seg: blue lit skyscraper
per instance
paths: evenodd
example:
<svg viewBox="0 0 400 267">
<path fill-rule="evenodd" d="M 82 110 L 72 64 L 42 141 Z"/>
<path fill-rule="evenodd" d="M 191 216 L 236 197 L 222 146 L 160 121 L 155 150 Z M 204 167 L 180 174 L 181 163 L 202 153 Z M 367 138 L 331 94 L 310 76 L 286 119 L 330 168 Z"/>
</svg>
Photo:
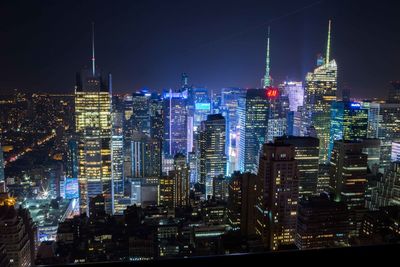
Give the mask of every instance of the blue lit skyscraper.
<svg viewBox="0 0 400 267">
<path fill-rule="evenodd" d="M 188 131 L 187 127 L 188 123 L 188 117 L 186 105 L 187 103 L 187 91 L 181 92 L 174 92 L 170 89 L 168 92 L 164 92 L 163 96 L 164 106 L 164 110 L 163 114 L 164 118 L 164 139 L 163 150 L 164 154 L 172 156 L 178 153 L 182 153 L 186 155 L 187 151 L 187 137 Z"/>
<path fill-rule="evenodd" d="M 361 107 L 361 104 L 356 102 L 342 101 L 336 101 L 332 103 L 331 112 L 330 142 L 329 145 L 329 160 L 333 147 L 334 141 L 338 140 L 351 141 L 367 138 L 368 118 L 368 110 Z"/>
<path fill-rule="evenodd" d="M 267 128 L 269 105 L 265 89 L 248 89 L 245 96 L 239 99 L 238 113 L 239 117 L 239 157 L 238 161 L 239 165 L 239 170 L 242 172 L 251 172 L 256 173 L 257 169 L 260 149 L 265 142 L 266 144 Z"/>
<path fill-rule="evenodd" d="M 221 110 L 223 114 L 226 119 L 227 130 L 226 141 L 226 150 L 228 158 L 228 165 L 227 170 L 228 174 L 232 173 L 236 170 L 238 170 L 238 151 L 239 143 L 238 145 L 239 129 L 239 118 L 238 111 L 239 99 L 246 95 L 246 90 L 241 88 L 223 88 L 221 92 Z"/>
</svg>

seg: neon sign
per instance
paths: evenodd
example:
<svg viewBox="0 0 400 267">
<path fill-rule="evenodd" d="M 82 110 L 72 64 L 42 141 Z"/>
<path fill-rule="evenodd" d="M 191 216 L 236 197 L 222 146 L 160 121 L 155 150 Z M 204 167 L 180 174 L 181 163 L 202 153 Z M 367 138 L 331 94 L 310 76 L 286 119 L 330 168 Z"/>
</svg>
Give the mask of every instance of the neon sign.
<svg viewBox="0 0 400 267">
<path fill-rule="evenodd" d="M 272 88 L 272 87 L 268 89 L 267 90 L 267 97 L 271 99 L 277 98 L 279 93 L 278 89 L 276 88 Z"/>
</svg>

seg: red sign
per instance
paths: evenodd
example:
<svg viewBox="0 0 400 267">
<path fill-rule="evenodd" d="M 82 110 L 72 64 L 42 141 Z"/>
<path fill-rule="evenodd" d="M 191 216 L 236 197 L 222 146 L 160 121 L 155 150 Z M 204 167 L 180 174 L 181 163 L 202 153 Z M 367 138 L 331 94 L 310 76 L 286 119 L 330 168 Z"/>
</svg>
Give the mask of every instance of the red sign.
<svg viewBox="0 0 400 267">
<path fill-rule="evenodd" d="M 273 88 L 271 87 L 267 89 L 267 97 L 271 99 L 272 98 L 277 98 L 279 93 L 278 89 L 277 88 Z"/>
</svg>

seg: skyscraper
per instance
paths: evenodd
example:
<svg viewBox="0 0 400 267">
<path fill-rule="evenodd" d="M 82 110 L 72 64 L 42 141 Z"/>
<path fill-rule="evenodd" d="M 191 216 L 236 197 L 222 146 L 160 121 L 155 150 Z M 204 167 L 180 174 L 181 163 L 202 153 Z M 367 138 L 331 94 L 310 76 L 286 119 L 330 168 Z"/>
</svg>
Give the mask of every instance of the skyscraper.
<svg viewBox="0 0 400 267">
<path fill-rule="evenodd" d="M 302 107 L 304 103 L 304 89 L 303 84 L 302 82 L 290 81 L 285 81 L 280 86 L 281 91 L 282 89 L 283 94 L 287 95 L 289 102 L 289 110 L 295 112 L 299 111 L 299 107 Z"/>
<path fill-rule="evenodd" d="M 400 103 L 385 103 L 373 102 L 367 104 L 368 112 L 368 137 L 372 138 L 376 138 L 380 139 L 381 143 L 380 166 L 380 171 L 383 172 L 390 166 L 392 145 L 393 140 L 400 139 Z"/>
<path fill-rule="evenodd" d="M 18 215 L 17 211 L 14 206 L 2 205 L 0 208 L 0 243 L 5 245 L 5 250 L 9 260 L 10 266 L 23 267 L 28 267 L 34 264 L 33 263 L 31 257 L 31 245 L 29 237 L 29 234 L 26 229 L 23 219 Z"/>
<path fill-rule="evenodd" d="M 229 196 L 227 205 L 228 209 L 228 222 L 233 229 L 234 230 L 240 230 L 242 235 L 247 237 L 255 234 L 255 217 L 256 209 L 255 207 L 257 198 L 256 191 L 256 185 L 257 177 L 255 174 L 247 173 L 242 174 L 239 172 L 234 172 L 231 177 L 228 188 Z"/>
<path fill-rule="evenodd" d="M 116 202 L 124 196 L 124 165 L 123 167 L 124 161 L 124 145 L 123 136 L 121 132 L 121 135 L 113 135 L 111 141 L 111 148 L 112 170 L 112 186 L 113 208 L 114 212 L 114 207 Z"/>
<path fill-rule="evenodd" d="M 293 145 L 295 149 L 295 159 L 297 160 L 298 168 L 299 190 L 299 196 L 312 195 L 317 192 L 317 188 L 319 168 L 319 164 L 318 160 L 319 154 L 319 141 L 317 138 L 307 137 L 283 136 L 283 137 L 275 139 L 275 143 L 280 144 Z"/>
<path fill-rule="evenodd" d="M 226 125 L 225 118 L 220 114 L 207 115 L 207 120 L 202 122 L 200 133 L 199 147 L 200 155 L 200 170 L 199 174 L 201 183 L 206 185 L 206 196 L 212 196 L 213 194 L 212 190 L 213 186 L 212 182 L 214 177 L 221 175 L 225 176 L 226 174 L 227 161 L 225 149 L 226 135 Z"/>
<path fill-rule="evenodd" d="M 257 191 L 256 216 L 256 234 L 260 236 L 265 246 L 272 250 L 277 250 L 280 246 L 294 244 L 296 229 L 297 209 L 299 193 L 299 186 L 297 162 L 295 159 L 295 149 L 293 145 L 277 144 L 264 144 L 260 157 L 259 168 L 256 185 Z"/>
<path fill-rule="evenodd" d="M 242 172 L 248 172 L 257 173 L 257 169 L 260 149 L 266 141 L 268 126 L 267 128 L 269 109 L 269 105 L 265 90 L 261 89 L 248 89 L 244 97 L 239 99 L 238 113 L 239 115 L 239 159 L 238 157 L 239 169 Z"/>
<path fill-rule="evenodd" d="M 132 177 L 136 178 L 155 177 L 159 177 L 161 174 L 161 152 L 159 142 L 157 139 L 151 138 L 144 133 L 135 131 L 133 131 L 131 135 L 130 142 L 126 148 L 125 167 L 125 171 L 126 175 Z"/>
<path fill-rule="evenodd" d="M 392 162 L 389 169 L 377 184 L 377 185 L 372 191 L 372 209 L 377 209 L 381 207 L 390 206 L 400 206 L 400 162 Z"/>
<path fill-rule="evenodd" d="M 330 155 L 333 148 L 333 144 L 335 140 L 342 140 L 346 141 L 359 140 L 367 138 L 368 122 L 368 110 L 363 108 L 360 103 L 355 102 L 336 101 L 332 102 L 331 113 L 330 140 L 328 158 L 330 158 Z"/>
<path fill-rule="evenodd" d="M 226 142 L 226 152 L 228 156 L 228 162 L 227 173 L 230 174 L 234 171 L 238 169 L 238 140 L 239 132 L 238 128 L 239 122 L 238 109 L 239 99 L 245 95 L 245 89 L 237 88 L 223 88 L 221 92 L 221 109 L 226 120 L 227 127 Z"/>
<path fill-rule="evenodd" d="M 92 69 L 87 69 L 77 74 L 75 90 L 75 127 L 76 133 L 79 139 L 78 148 L 78 176 L 80 191 L 80 211 L 89 214 L 88 209 L 89 199 L 100 194 L 104 195 L 106 209 L 107 213 L 112 213 L 112 205 L 111 174 L 111 74 L 106 81 L 99 71 L 96 71 L 94 54 L 94 40 L 93 42 Z"/>
<path fill-rule="evenodd" d="M 354 141 L 335 141 L 332 153 L 330 165 L 330 187 L 335 196 L 335 200 L 344 202 L 350 212 L 350 221 L 351 235 L 357 235 L 358 233 L 362 215 L 365 210 L 365 195 L 367 187 L 367 164 L 368 158 L 366 154 L 362 152 L 362 143 Z"/>
<path fill-rule="evenodd" d="M 336 100 L 337 82 L 337 66 L 336 61 L 330 59 L 331 24 L 331 20 L 329 23 L 328 37 L 326 55 L 324 64 L 318 67 L 312 72 L 307 74 L 306 78 L 305 93 L 305 100 L 304 119 L 308 124 L 309 131 L 315 130 L 316 136 L 320 141 L 320 164 L 327 163 L 328 159 L 330 125 L 331 103 Z"/>
<path fill-rule="evenodd" d="M 185 206 L 189 204 L 189 193 L 190 189 L 189 184 L 189 168 L 186 159 L 185 155 L 181 154 L 177 154 L 174 158 L 174 169 L 169 175 L 173 177 L 173 181 L 174 188 L 173 192 L 174 196 L 173 198 L 174 202 L 174 207 L 180 207 Z"/>
<path fill-rule="evenodd" d="M 170 89 L 167 93 L 166 91 L 163 96 L 164 106 L 163 118 L 164 122 L 164 138 L 163 151 L 165 155 L 173 156 L 178 153 L 187 153 L 187 133 L 188 117 L 186 105 L 187 103 L 187 91 L 181 92 L 174 92 Z"/>
</svg>

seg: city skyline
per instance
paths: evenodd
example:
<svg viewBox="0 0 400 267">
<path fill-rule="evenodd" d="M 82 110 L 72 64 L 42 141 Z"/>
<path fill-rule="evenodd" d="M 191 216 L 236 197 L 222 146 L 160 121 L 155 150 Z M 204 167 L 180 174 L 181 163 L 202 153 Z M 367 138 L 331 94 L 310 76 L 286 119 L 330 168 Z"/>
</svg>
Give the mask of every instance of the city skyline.
<svg viewBox="0 0 400 267">
<path fill-rule="evenodd" d="M 0 93 L 4 94 L 15 88 L 31 91 L 39 91 L 59 93 L 72 93 L 74 82 L 64 73 L 73 73 L 85 65 L 90 66 L 91 21 L 96 24 L 96 62 L 104 71 L 114 73 L 114 93 L 129 93 L 145 87 L 158 90 L 178 87 L 180 72 L 189 73 L 190 83 L 217 91 L 225 87 L 256 88 L 260 86 L 264 68 L 268 26 L 271 26 L 271 75 L 276 85 L 287 77 L 292 80 L 303 81 L 307 72 L 314 68 L 318 53 L 324 54 L 326 29 L 326 21 L 332 18 L 332 55 L 339 63 L 339 88 L 350 89 L 353 97 L 384 97 L 390 86 L 389 82 L 397 78 L 393 67 L 400 55 L 395 46 L 396 41 L 395 32 L 399 25 L 393 20 L 391 4 L 375 9 L 367 4 L 361 7 L 362 15 L 353 17 L 356 6 L 354 2 L 339 4 L 327 1 L 288 1 L 284 7 L 275 0 L 264 4 L 256 1 L 244 9 L 240 3 L 231 3 L 225 10 L 226 3 L 211 4 L 207 1 L 201 4 L 194 2 L 193 7 L 176 0 L 165 4 L 152 2 L 136 4 L 119 2 L 108 10 L 106 2 L 65 4 L 35 5 L 30 14 L 21 13 L 15 17 L 10 17 L 19 6 L 19 2 L 2 4 L 6 13 L 1 22 L 5 30 L 5 41 L 1 46 L 3 63 L 0 69 L 4 76 L 0 84 Z M 75 11 L 88 13 L 74 22 L 67 16 Z M 378 39 L 379 35 L 386 40 L 384 50 Z M 372 75 L 378 64 L 380 69 L 378 75 Z M 372 15 L 380 22 L 375 24 L 368 15 Z M 60 16 L 56 16 L 61 10 L 65 12 Z M 15 52 L 7 53 L 12 48 Z M 16 23 L 15 18 L 21 19 Z M 25 79 L 18 79 L 22 75 Z"/>
</svg>

